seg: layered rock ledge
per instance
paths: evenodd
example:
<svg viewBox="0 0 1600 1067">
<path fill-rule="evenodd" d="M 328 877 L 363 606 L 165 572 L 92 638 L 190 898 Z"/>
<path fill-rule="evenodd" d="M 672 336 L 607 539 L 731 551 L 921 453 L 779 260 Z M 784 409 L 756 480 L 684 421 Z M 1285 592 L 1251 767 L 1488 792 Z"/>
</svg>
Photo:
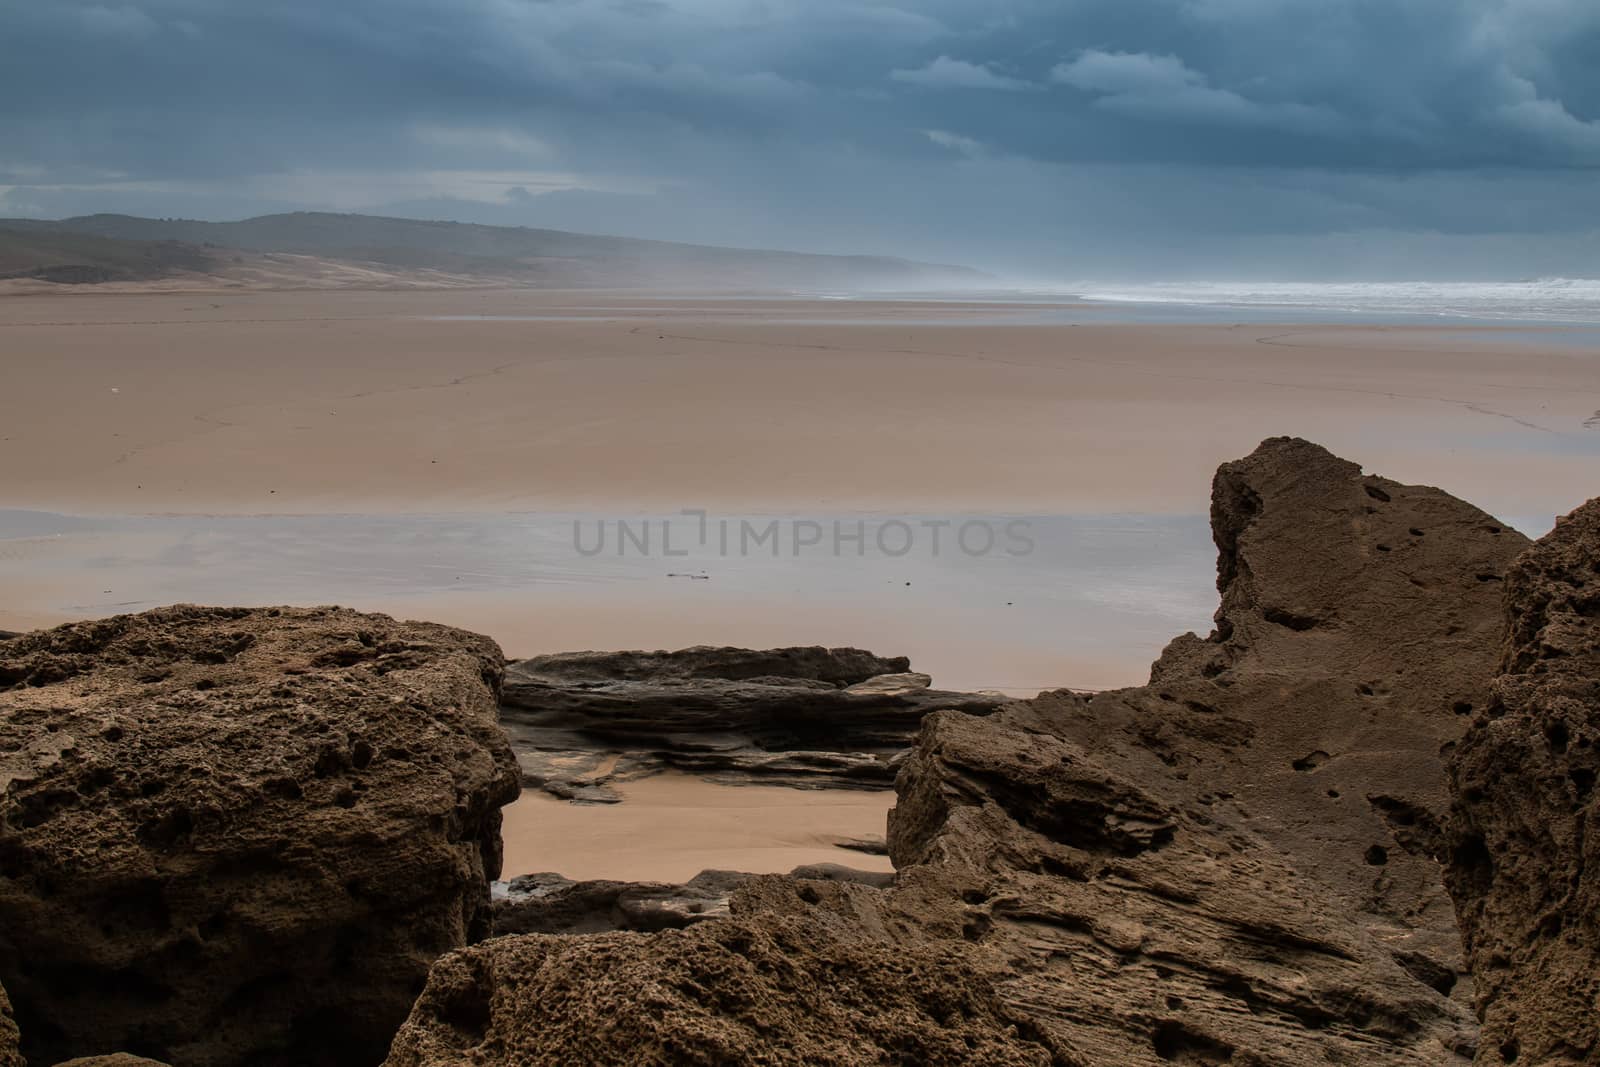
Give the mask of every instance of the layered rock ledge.
<svg viewBox="0 0 1600 1067">
<path fill-rule="evenodd" d="M 1007 702 L 1001 695 L 946 692 L 932 689 L 929 676 L 911 673 L 906 658 L 885 658 L 852 648 L 799 647 L 759 651 L 735 648 L 699 647 L 669 652 L 575 652 L 517 661 L 508 667 L 502 700 L 502 720 L 518 753 L 527 786 L 586 803 L 620 800 L 612 785 L 670 768 L 733 784 L 761 783 L 807 788 L 887 789 L 925 714 L 950 707 L 982 715 Z"/>
<path fill-rule="evenodd" d="M 1600 1061 L 1600 809 L 1595 783 L 1600 777 L 1600 498 L 1565 517 L 1510 568 L 1505 585 L 1506 641 L 1488 704 L 1475 719 L 1451 762 L 1454 808 L 1450 831 L 1449 881 L 1475 979 L 1483 1028 L 1479 1064 L 1592 1064 Z"/>
<path fill-rule="evenodd" d="M 126 1052 L 183 1065 L 377 1063 L 409 1010 L 434 959 L 488 932 L 490 880 L 500 872 L 500 808 L 520 791 L 516 762 L 495 717 L 503 658 L 492 641 L 452 629 L 335 609 L 229 609 L 177 607 L 23 635 L 0 644 L 0 752 L 0 979 L 11 996 L 28 1062 L 49 1065 L 72 1056 Z"/>
</svg>

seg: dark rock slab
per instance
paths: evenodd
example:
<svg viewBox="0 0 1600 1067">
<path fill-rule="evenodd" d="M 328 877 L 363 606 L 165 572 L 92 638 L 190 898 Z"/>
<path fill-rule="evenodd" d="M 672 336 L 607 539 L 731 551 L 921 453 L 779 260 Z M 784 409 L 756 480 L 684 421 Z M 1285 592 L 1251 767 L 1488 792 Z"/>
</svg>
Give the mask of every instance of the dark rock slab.
<svg viewBox="0 0 1600 1067">
<path fill-rule="evenodd" d="M 11 994 L 30 1063 L 119 1050 L 182 1064 L 358 1064 L 380 1062 L 434 958 L 488 932 L 490 881 L 500 870 L 500 808 L 520 791 L 514 758 L 495 720 L 502 658 L 492 641 L 449 628 L 336 609 L 233 609 L 177 607 L 32 633 L 0 645 L 0 760 L 0 979 Z"/>
<path fill-rule="evenodd" d="M 861 838 L 843 839 L 834 843 L 838 847 L 873 855 L 888 855 L 888 848 L 886 838 L 879 836 Z"/>
<path fill-rule="evenodd" d="M 1600 815 L 1600 606 L 1600 498 L 1571 513 L 1513 564 L 1505 576 L 1506 642 L 1491 697 L 1456 750 L 1451 766 L 1454 807 L 1450 827 L 1448 876 L 1477 990 L 1478 1008 L 1483 1024 L 1479 1064 L 1571 1064 L 1600 1062 Z"/>
<path fill-rule="evenodd" d="M 610 786 L 670 768 L 734 784 L 760 783 L 807 788 L 887 789 L 923 716 L 935 709 L 956 708 L 982 715 L 1008 702 L 1000 695 L 944 692 L 929 688 L 927 676 L 909 673 L 905 658 L 882 658 L 857 649 L 794 648 L 770 650 L 700 647 L 673 652 L 564 653 L 511 663 L 502 696 L 502 719 L 519 757 L 526 786 L 581 802 L 608 803 L 621 799 Z"/>
<path fill-rule="evenodd" d="M 495 936 L 527 933 L 550 934 L 582 934 L 626 930 L 650 932 L 687 926 L 696 922 L 729 916 L 728 897 L 735 886 L 752 876 L 735 872 L 705 871 L 684 885 L 651 882 L 637 883 L 602 880 L 576 881 L 551 873 L 520 876 L 501 886 L 494 906 L 493 929 Z"/>
<path fill-rule="evenodd" d="M 584 934 L 617 931 L 651 932 L 683 928 L 699 922 L 730 917 L 730 899 L 737 888 L 761 876 L 740 872 L 707 869 L 685 884 L 599 880 L 575 881 L 553 873 L 528 874 L 496 885 L 492 930 L 495 936 L 530 933 L 547 934 Z M 796 867 L 788 877 L 884 887 L 892 883 L 893 873 L 867 871 L 836 864 L 813 864 Z"/>
</svg>

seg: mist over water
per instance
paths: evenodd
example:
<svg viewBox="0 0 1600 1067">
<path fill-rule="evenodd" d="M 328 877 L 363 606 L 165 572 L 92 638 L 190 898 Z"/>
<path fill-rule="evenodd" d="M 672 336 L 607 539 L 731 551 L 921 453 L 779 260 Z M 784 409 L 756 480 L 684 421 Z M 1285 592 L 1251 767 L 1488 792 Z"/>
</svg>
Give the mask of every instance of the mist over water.
<svg viewBox="0 0 1600 1067">
<path fill-rule="evenodd" d="M 1408 315 L 1495 321 L 1600 324 L 1600 280 L 1580 278 L 1544 278 L 1503 282 L 1353 282 L 1321 283 L 1205 282 L 1118 284 L 1077 283 L 1065 286 L 1061 292 L 1096 301 L 1119 304 L 1156 304 L 1389 315 Z"/>
</svg>

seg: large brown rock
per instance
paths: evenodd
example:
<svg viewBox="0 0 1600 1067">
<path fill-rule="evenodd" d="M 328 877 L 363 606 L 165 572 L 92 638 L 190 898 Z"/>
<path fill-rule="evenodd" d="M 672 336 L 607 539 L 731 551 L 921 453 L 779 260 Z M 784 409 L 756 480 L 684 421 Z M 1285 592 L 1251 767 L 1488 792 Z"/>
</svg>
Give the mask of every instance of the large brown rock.
<svg viewBox="0 0 1600 1067">
<path fill-rule="evenodd" d="M 1403 485 L 1374 475 L 1303 440 L 1267 440 L 1252 456 L 1221 466 L 1213 483 L 1212 524 L 1219 553 L 1217 629 L 1206 639 L 1184 634 L 1166 648 L 1146 687 L 1098 696 L 1078 712 L 1063 702 L 1058 730 L 1119 772 L 1141 782 L 1157 781 L 1178 804 L 1231 814 L 1340 898 L 1340 906 L 1401 953 L 1420 953 L 1433 966 L 1459 971 L 1459 939 L 1436 857 L 1449 804 L 1442 760 L 1486 701 L 1501 638 L 1500 601 L 1505 571 L 1529 541 L 1497 519 L 1435 488 Z"/>
<path fill-rule="evenodd" d="M 27 1056 L 35 1064 L 121 1050 L 179 1064 L 356 1064 L 380 1062 L 435 958 L 487 931 L 490 880 L 500 867 L 499 808 L 519 793 L 515 761 L 495 718 L 502 655 L 492 641 L 459 631 L 337 609 L 225 609 L 177 607 L 24 635 L 0 646 L 0 759 L 0 973 L 15 1005 Z"/>
<path fill-rule="evenodd" d="M 1212 635 L 1176 638 L 1153 668 L 1149 686 L 1083 698 L 1062 692 L 1013 706 L 983 721 L 945 712 L 931 718 L 902 774 L 889 837 L 904 899 L 968 901 L 963 913 L 944 920 L 1006 957 L 1013 977 L 1001 994 L 1064 1029 L 1096 1062 L 1447 1063 L 1472 1053 L 1473 1028 L 1451 910 L 1436 861 L 1448 806 L 1442 761 L 1486 696 L 1498 639 L 1498 595 L 1507 566 L 1528 542 L 1496 519 L 1436 489 L 1403 485 L 1374 476 L 1306 441 L 1279 438 L 1217 472 L 1212 508 L 1221 601 Z"/>
<path fill-rule="evenodd" d="M 1454 804 L 1448 877 L 1474 977 L 1483 1027 L 1479 1064 L 1600 1064 L 1600 827 L 1600 800 L 1594 788 L 1600 773 L 1600 498 L 1564 518 L 1509 569 L 1505 590 L 1507 638 L 1491 699 L 1458 748 L 1451 767 Z"/>
<path fill-rule="evenodd" d="M 387 1067 L 452 1067 L 462 1063 L 668 1065 L 883 1065 L 1018 1067 L 1075 1064 L 1067 1049 L 999 1000 L 960 942 L 899 943 L 850 915 L 812 904 L 849 890 L 872 894 L 864 887 L 771 878 L 764 892 L 796 900 L 793 910 L 741 903 L 745 890 L 735 893 L 734 917 L 655 934 L 611 933 L 572 937 L 533 935 L 498 938 L 453 954 L 437 963 L 410 1019 L 396 1038 Z"/>
</svg>

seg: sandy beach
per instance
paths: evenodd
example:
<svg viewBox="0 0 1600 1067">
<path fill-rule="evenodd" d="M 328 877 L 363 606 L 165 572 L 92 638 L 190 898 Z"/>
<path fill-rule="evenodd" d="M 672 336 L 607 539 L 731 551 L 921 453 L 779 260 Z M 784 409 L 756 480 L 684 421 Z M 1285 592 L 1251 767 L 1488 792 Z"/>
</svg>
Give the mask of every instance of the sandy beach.
<svg viewBox="0 0 1600 1067">
<path fill-rule="evenodd" d="M 1591 486 L 1598 435 L 1584 427 L 1600 407 L 1593 352 L 1523 331 L 1354 326 L 1106 325 L 1103 312 L 1083 312 L 1081 325 L 1030 325 L 1037 308 L 714 299 L 653 300 L 633 294 L 488 291 L 409 293 L 294 293 L 19 296 L 0 301 L 0 488 L 5 506 L 79 513 L 274 513 L 743 508 L 1201 513 L 1211 469 L 1270 435 L 1295 432 L 1408 481 L 1447 485 L 1498 514 L 1552 514 Z"/>
<path fill-rule="evenodd" d="M 872 871 L 891 871 L 889 859 L 839 847 L 837 841 L 883 836 L 893 793 L 720 785 L 677 774 L 664 774 L 622 786 L 623 804 L 580 807 L 532 790 L 504 810 L 505 877 L 548 871 L 577 880 L 657 881 L 684 882 L 705 869 L 782 873 L 804 864 L 831 863 Z"/>
<path fill-rule="evenodd" d="M 586 292 L 461 290 L 448 292 L 161 293 L 7 297 L 0 306 L 0 629 L 19 630 L 180 602 L 329 603 L 448 623 L 494 636 L 512 657 L 575 649 L 847 644 L 905 656 L 947 688 L 1013 692 L 1136 685 L 1172 635 L 1210 627 L 1214 557 L 1205 515 L 1211 470 L 1275 434 L 1303 435 L 1403 481 L 1443 485 L 1535 535 L 1594 487 L 1600 384 L 1593 351 L 1555 330 L 1357 325 L 1109 323 L 1107 310 L 1060 305 L 789 300 Z M 662 779 L 632 783 L 618 808 L 577 807 L 530 795 L 508 813 L 508 873 L 555 869 L 570 877 L 680 878 L 709 867 L 778 871 L 826 859 L 864 865 L 829 839 L 879 832 L 890 794 L 818 794 Z M 730 555 L 704 543 L 683 557 L 576 553 L 569 526 L 627 516 L 680 516 L 684 509 L 777 516 L 784 522 L 1002 523 L 1025 515 L 1038 550 L 1023 558 L 918 549 L 901 556 L 844 549 Z"/>
</svg>

